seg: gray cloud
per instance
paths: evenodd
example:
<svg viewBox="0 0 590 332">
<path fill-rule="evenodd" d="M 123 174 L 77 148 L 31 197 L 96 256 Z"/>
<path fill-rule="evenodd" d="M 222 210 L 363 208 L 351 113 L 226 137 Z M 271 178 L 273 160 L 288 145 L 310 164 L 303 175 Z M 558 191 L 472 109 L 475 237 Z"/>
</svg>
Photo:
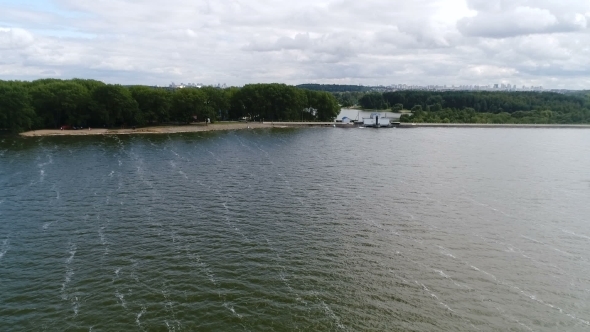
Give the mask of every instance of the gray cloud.
<svg viewBox="0 0 590 332">
<path fill-rule="evenodd" d="M 65 78 L 84 77 L 119 83 L 167 84 L 171 81 L 240 84 L 255 82 L 282 82 L 294 84 L 307 82 L 381 84 L 401 83 L 416 84 L 488 84 L 504 82 L 575 88 L 589 88 L 588 64 L 590 39 L 590 3 L 585 0 L 511 0 L 419 0 L 410 2 L 334 0 L 301 0 L 289 3 L 245 0 L 218 1 L 170 0 L 164 4 L 156 0 L 135 1 L 131 0 L 47 0 L 34 7 L 24 5 L 15 0 L 8 0 L 0 8 L 0 74 L 3 79 L 29 79 L 52 76 Z"/>
<path fill-rule="evenodd" d="M 458 21 L 458 28 L 464 35 L 481 37 L 500 38 L 512 37 L 522 35 L 573 32 L 584 30 L 587 26 L 586 17 L 579 13 L 572 13 L 568 15 L 557 16 L 548 9 L 520 6 L 511 8 L 505 11 L 494 10 L 489 12 L 479 12 L 476 16 L 462 19 Z"/>
</svg>

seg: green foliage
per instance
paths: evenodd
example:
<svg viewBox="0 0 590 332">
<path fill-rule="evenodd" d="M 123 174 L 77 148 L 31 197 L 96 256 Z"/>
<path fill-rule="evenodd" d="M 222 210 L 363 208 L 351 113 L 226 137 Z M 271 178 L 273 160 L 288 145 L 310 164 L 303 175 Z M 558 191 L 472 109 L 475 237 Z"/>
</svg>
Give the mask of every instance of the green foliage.
<svg viewBox="0 0 590 332">
<path fill-rule="evenodd" d="M 464 91 L 442 92 L 414 91 L 385 92 L 382 97 L 390 104 L 396 104 L 417 105 L 412 108 L 413 115 L 403 115 L 399 120 L 403 122 L 462 123 L 493 123 L 497 124 L 508 123 L 542 123 L 546 124 L 585 123 L 590 123 L 590 94 L 585 92 L 570 94 L 527 92 L 482 92 Z"/>
<path fill-rule="evenodd" d="M 400 117 L 400 122 L 412 122 L 412 116 L 409 114 L 402 114 Z"/>
<path fill-rule="evenodd" d="M 71 81 L 45 80 L 36 82 L 30 90 L 32 97 L 32 104 L 43 127 L 58 128 L 62 125 L 80 126 L 87 124 L 89 117 L 88 108 L 91 100 L 91 96 L 89 91 L 85 85 L 75 83 Z"/>
<path fill-rule="evenodd" d="M 340 106 L 334 97 L 330 94 L 326 92 L 306 91 L 307 99 L 309 106 L 317 110 L 316 115 L 310 114 L 308 115 L 310 120 L 325 121 L 331 121 L 336 118 L 340 110 Z"/>
<path fill-rule="evenodd" d="M 14 82 L 1 82 L 4 84 L 0 84 L 0 129 L 4 129 L 16 132 L 26 130 L 31 128 L 35 120 L 35 114 L 33 109 L 30 105 L 31 101 L 30 95 L 22 83 Z"/>
<path fill-rule="evenodd" d="M 193 122 L 195 115 L 197 120 L 200 119 L 205 119 L 211 115 L 210 109 L 207 103 L 207 94 L 199 89 L 197 88 L 182 88 L 184 89 L 179 89 L 173 93 L 172 100 L 172 117 L 176 122 L 186 123 Z"/>
<path fill-rule="evenodd" d="M 168 89 L 153 88 L 142 86 L 134 86 L 129 88 L 132 96 L 138 103 L 139 111 L 143 114 L 143 118 L 146 123 L 164 123 L 170 121 L 170 113 L 172 105 L 172 94 Z"/>
<path fill-rule="evenodd" d="M 465 91 L 434 92 L 424 91 L 397 91 L 383 93 L 383 98 L 391 105 L 398 103 L 409 105 L 421 105 L 424 109 L 429 105 L 439 104 L 444 108 L 462 109 L 466 107 L 472 108 L 479 113 L 499 113 L 503 112 L 512 113 L 518 111 L 529 111 L 538 109 L 549 110 L 556 112 L 567 112 L 577 109 L 590 106 L 587 96 L 582 94 L 563 94 L 548 92 L 509 92 Z"/>
<path fill-rule="evenodd" d="M 295 87 L 308 90 L 318 91 L 335 92 L 362 92 L 367 91 L 371 88 L 367 87 L 358 85 L 348 85 L 326 84 L 302 84 Z"/>
<path fill-rule="evenodd" d="M 232 92 L 231 96 L 229 113 L 231 118 L 245 118 L 256 121 L 263 119 L 269 121 L 331 121 L 337 116 L 340 109 L 338 102 L 334 96 L 329 93 L 321 91 L 302 90 L 295 87 L 282 84 L 253 84 L 244 86 L 242 89 Z"/>
<path fill-rule="evenodd" d="M 440 103 L 435 103 L 437 104 L 431 105 L 429 107 L 430 111 L 437 112 L 442 111 L 443 108 L 442 107 Z"/>
<path fill-rule="evenodd" d="M 90 114 L 88 124 L 95 127 L 100 126 L 112 127 L 119 126 L 129 126 L 142 125 L 144 122 L 143 115 L 140 113 L 137 101 L 132 96 L 131 92 L 126 88 L 119 85 L 105 85 L 95 88 L 91 95 L 91 101 L 89 107 Z"/>
<path fill-rule="evenodd" d="M 348 91 L 350 92 L 334 92 L 332 93 L 342 107 L 351 107 L 359 104 L 359 99 L 365 95 L 365 93 L 363 92 L 355 91 L 357 92 L 352 92 Z"/>
<path fill-rule="evenodd" d="M 392 111 L 397 112 L 403 110 L 403 104 L 399 103 L 396 104 L 391 107 Z"/>
<path fill-rule="evenodd" d="M 590 123 L 590 112 L 576 112 L 568 114 L 560 114 L 555 117 L 553 112 L 548 110 L 540 111 L 518 111 L 511 114 L 507 112 L 495 113 L 480 113 L 471 108 L 457 109 L 447 108 L 439 111 L 421 112 L 416 112 L 411 115 L 401 115 L 400 122 L 414 122 L 418 123 L 422 122 L 431 123 L 477 123 L 500 124 L 553 124 L 576 123 Z"/>
<path fill-rule="evenodd" d="M 220 89 L 211 87 L 170 90 L 166 88 L 112 85 L 93 80 L 74 79 L 70 80 L 42 79 L 30 82 L 0 81 L 0 130 L 20 131 L 39 128 L 58 128 L 63 125 L 76 126 L 104 127 L 135 126 L 164 123 L 172 121 L 183 123 L 209 118 L 213 121 L 242 119 L 274 121 L 331 121 L 337 116 L 341 105 L 346 107 L 360 104 L 363 108 L 384 109 L 391 105 L 394 111 L 402 110 L 404 105 L 413 105 L 411 114 L 402 115 L 400 121 L 405 122 L 480 123 L 590 123 L 590 92 L 580 92 L 564 94 L 527 92 L 441 92 L 407 91 L 382 93 L 361 91 L 352 88 L 306 85 L 304 89 L 283 84 L 252 84 L 239 88 Z M 346 90 L 342 92 L 331 92 L 323 90 Z"/>
<path fill-rule="evenodd" d="M 230 116 L 229 110 L 231 106 L 231 99 L 235 93 L 240 89 L 233 87 L 225 89 L 216 88 L 212 87 L 204 87 L 200 90 L 206 93 L 206 98 L 205 105 L 207 105 L 207 109 L 206 114 L 213 122 L 215 119 L 220 120 L 228 120 L 232 119 Z"/>
<path fill-rule="evenodd" d="M 16 82 L 0 81 L 0 130 L 20 131 L 38 128 L 58 128 L 62 126 L 83 127 L 125 127 L 165 123 L 172 121 L 181 123 L 210 120 L 236 120 L 244 117 L 253 120 L 288 121 L 332 121 L 337 115 L 340 109 L 338 101 L 332 94 L 322 91 L 305 90 L 283 84 L 253 84 L 240 88 L 221 89 L 212 87 L 196 88 L 172 89 L 143 86 L 130 86 L 112 85 L 93 80 L 74 79 L 70 80 L 50 79 L 43 79 L 30 82 Z"/>
<path fill-rule="evenodd" d="M 388 104 L 383 97 L 383 94 L 377 92 L 373 92 L 371 93 L 365 94 L 364 96 L 359 99 L 359 103 L 362 108 L 367 109 L 386 109 L 388 108 Z"/>
</svg>

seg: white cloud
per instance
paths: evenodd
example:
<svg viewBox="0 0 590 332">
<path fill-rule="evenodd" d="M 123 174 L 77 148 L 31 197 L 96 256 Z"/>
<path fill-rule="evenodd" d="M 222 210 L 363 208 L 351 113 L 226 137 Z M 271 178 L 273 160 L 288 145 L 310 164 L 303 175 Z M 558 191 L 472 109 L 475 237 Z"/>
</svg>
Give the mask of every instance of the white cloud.
<svg viewBox="0 0 590 332">
<path fill-rule="evenodd" d="M 516 69 L 508 67 L 502 67 L 490 65 L 472 65 L 462 69 L 465 75 L 471 75 L 475 77 L 482 77 L 499 79 L 508 78 L 512 78 L 519 73 Z"/>
<path fill-rule="evenodd" d="M 0 5 L 0 73 L 4 79 L 29 79 L 51 75 L 62 77 L 86 77 L 119 83 L 166 84 L 171 81 L 240 84 L 255 82 L 282 82 L 294 84 L 307 82 L 381 84 L 401 83 L 418 84 L 490 84 L 502 80 L 529 85 L 533 82 L 584 88 L 590 78 L 588 61 L 590 40 L 590 3 L 586 0 L 420 0 L 401 2 L 381 0 L 301 0 L 294 2 L 240 0 L 222 1 L 200 0 L 170 0 L 165 3 L 155 0 L 47 0 L 50 9 L 13 5 Z"/>
<path fill-rule="evenodd" d="M 545 34 L 565 32 L 575 32 L 586 28 L 586 20 L 583 15 L 576 13 L 567 15 L 563 15 L 559 18 L 547 9 L 536 8 L 524 6 L 518 6 L 507 11 L 499 12 L 496 10 L 489 12 L 480 12 L 476 16 L 468 18 L 464 18 L 458 21 L 458 28 L 465 36 L 472 36 L 496 38 L 502 38 L 534 34 Z"/>
<path fill-rule="evenodd" d="M 23 29 L 17 28 L 0 28 L 0 50 L 13 50 L 25 48 L 31 45 L 35 41 L 32 35 L 27 31 Z"/>
</svg>

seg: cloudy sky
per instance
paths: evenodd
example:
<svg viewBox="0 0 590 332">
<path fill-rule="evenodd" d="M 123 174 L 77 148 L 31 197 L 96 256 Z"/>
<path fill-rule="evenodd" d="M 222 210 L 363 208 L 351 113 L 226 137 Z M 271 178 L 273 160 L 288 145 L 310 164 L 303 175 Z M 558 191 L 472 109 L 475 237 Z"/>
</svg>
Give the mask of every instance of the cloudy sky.
<svg viewBox="0 0 590 332">
<path fill-rule="evenodd" d="M 444 84 L 451 85 L 508 83 L 522 85 L 542 85 L 547 88 L 590 89 L 590 0 L 582 0 L 295 0 L 289 1 L 253 0 L 0 0 L 0 79 L 29 80 L 48 77 L 67 78 L 92 78 L 111 83 L 167 85 L 171 82 L 240 85 L 259 82 L 364 84 Z"/>
</svg>

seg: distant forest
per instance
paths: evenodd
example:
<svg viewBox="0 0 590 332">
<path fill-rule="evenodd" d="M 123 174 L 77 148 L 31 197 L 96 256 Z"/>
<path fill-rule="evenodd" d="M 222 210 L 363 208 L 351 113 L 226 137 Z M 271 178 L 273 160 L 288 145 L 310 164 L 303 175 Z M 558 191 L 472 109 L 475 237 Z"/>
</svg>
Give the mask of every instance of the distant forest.
<svg viewBox="0 0 590 332">
<path fill-rule="evenodd" d="M 282 84 L 253 84 L 238 88 L 221 89 L 212 87 L 175 89 L 140 86 L 126 86 L 107 84 L 94 80 L 72 79 L 73 80 L 43 79 L 31 82 L 11 81 L 0 81 L 0 130 L 7 130 L 17 132 L 33 129 L 70 127 L 125 127 L 172 123 L 182 124 L 197 121 L 203 121 L 208 118 L 212 121 L 241 119 L 275 121 L 331 121 L 338 115 L 340 108 L 334 95 L 328 92 L 302 89 Z"/>
<path fill-rule="evenodd" d="M 362 92 L 369 91 L 370 87 L 363 86 L 357 85 L 348 85 L 326 84 L 301 84 L 296 86 L 296 87 L 304 89 L 316 91 L 339 92 Z"/>
<path fill-rule="evenodd" d="M 385 93 L 373 92 L 355 92 L 333 93 L 343 107 L 349 107 L 357 105 L 365 109 L 390 109 L 394 111 L 411 110 L 412 114 L 404 114 L 401 118 L 401 122 L 456 123 L 534 123 L 545 124 L 590 123 L 590 93 L 586 91 L 565 94 L 550 92 L 509 92 L 463 91 L 435 92 L 425 91 L 398 91 Z"/>
<path fill-rule="evenodd" d="M 512 92 L 456 91 L 443 92 L 413 91 L 380 92 L 355 90 L 367 87 L 355 86 L 308 84 L 295 87 L 282 84 L 252 84 L 239 88 L 234 87 L 223 89 L 211 87 L 174 89 L 143 86 L 125 86 L 108 84 L 93 80 L 74 79 L 70 80 L 43 79 L 31 82 L 11 81 L 0 81 L 0 129 L 15 132 L 34 129 L 70 127 L 125 127 L 164 124 L 184 124 L 209 118 L 213 121 L 247 119 L 254 121 L 332 121 L 338 114 L 341 107 L 358 106 L 365 109 L 390 109 L 394 111 L 412 110 L 400 117 L 402 122 L 459 123 L 517 123 L 560 124 L 590 123 L 590 92 L 578 92 L 565 94 L 549 92 Z"/>
</svg>

